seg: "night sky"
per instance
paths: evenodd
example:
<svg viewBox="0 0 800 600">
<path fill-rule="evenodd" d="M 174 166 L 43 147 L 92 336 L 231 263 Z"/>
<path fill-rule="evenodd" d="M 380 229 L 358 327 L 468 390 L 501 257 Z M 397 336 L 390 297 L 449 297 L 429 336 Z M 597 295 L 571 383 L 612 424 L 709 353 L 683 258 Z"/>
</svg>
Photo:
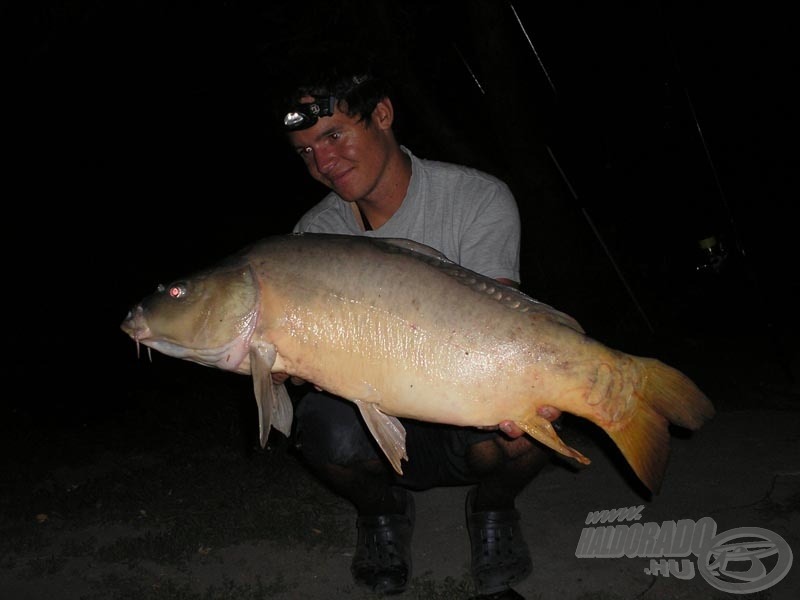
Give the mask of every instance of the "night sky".
<svg viewBox="0 0 800 600">
<path fill-rule="evenodd" d="M 652 339 L 716 336 L 748 345 L 751 333 L 775 346 L 752 348 L 791 360 L 798 282 L 795 211 L 793 126 L 797 104 L 791 96 L 797 56 L 793 22 L 774 5 L 743 6 L 704 2 L 507 3 L 478 1 L 413 3 L 351 2 L 274 2 L 260 12 L 247 2 L 87 2 L 12 2 L 3 10 L 4 80 L 5 203 L 7 371 L 36 392 L 11 396 L 6 404 L 45 406 L 73 394 L 90 404 L 105 401 L 136 373 L 135 347 L 118 328 L 129 306 L 160 283 L 223 257 L 262 236 L 285 232 L 325 192 L 310 180 L 270 118 L 268 104 L 273 83 L 299 61 L 335 62 L 344 52 L 369 48 L 397 68 L 398 136 L 419 156 L 472 164 L 505 178 L 515 192 L 523 219 L 523 290 L 574 315 L 592 335 L 628 350 L 651 349 Z M 698 272 L 698 241 L 711 235 L 723 244 L 728 255 L 719 273 Z"/>
</svg>

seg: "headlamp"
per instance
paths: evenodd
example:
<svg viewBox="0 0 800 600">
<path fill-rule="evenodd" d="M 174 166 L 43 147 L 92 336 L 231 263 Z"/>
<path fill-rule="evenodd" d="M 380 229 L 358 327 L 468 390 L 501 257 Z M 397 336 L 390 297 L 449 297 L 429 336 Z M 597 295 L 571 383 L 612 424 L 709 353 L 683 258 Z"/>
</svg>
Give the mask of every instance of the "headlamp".
<svg viewBox="0 0 800 600">
<path fill-rule="evenodd" d="M 309 103 L 301 103 L 297 105 L 290 111 L 286 113 L 283 120 L 285 129 L 289 131 L 303 130 L 311 127 L 317 122 L 319 117 L 332 116 L 337 99 L 333 96 L 328 96 L 327 98 L 319 99 Z"/>
</svg>

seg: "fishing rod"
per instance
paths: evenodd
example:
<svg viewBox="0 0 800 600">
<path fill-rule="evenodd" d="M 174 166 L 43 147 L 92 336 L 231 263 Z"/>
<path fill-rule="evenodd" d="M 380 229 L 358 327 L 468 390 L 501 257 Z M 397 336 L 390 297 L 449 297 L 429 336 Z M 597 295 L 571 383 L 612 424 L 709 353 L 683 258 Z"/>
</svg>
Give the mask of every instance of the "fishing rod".
<svg viewBox="0 0 800 600">
<path fill-rule="evenodd" d="M 580 201 L 574 187 L 559 163 L 554 152 L 549 144 L 544 144 L 547 152 L 573 199 L 580 208 L 582 214 L 611 264 L 640 316 L 650 332 L 654 334 L 654 329 L 644 309 L 638 300 L 634 292 L 587 210 Z M 547 69 L 516 10 L 511 2 L 509 3 L 510 8 L 536 59 L 539 66 L 546 78 L 555 100 L 558 100 L 558 91 Z M 463 55 L 454 43 L 456 52 L 482 95 L 485 95 L 485 91 L 478 78 Z"/>
<path fill-rule="evenodd" d="M 713 178 L 714 183 L 728 223 L 735 247 L 742 259 L 747 260 L 747 254 L 725 192 L 719 176 L 717 168 L 695 109 L 695 106 L 688 88 L 686 84 L 670 34 L 666 29 L 662 31 L 665 38 L 665 43 L 668 49 L 673 69 L 677 73 L 681 89 L 704 154 Z M 658 3 L 660 21 L 663 25 L 665 20 L 662 11 L 661 3 Z"/>
</svg>

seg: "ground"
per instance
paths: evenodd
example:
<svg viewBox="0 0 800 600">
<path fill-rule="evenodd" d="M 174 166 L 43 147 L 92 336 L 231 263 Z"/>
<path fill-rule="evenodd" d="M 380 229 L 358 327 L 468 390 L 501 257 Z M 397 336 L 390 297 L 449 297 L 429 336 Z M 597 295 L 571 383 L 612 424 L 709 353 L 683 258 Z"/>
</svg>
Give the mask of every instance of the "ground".
<svg viewBox="0 0 800 600">
<path fill-rule="evenodd" d="M 285 437 L 276 433 L 263 451 L 255 443 L 255 408 L 248 379 L 156 355 L 152 364 L 140 359 L 126 376 L 125 385 L 112 388 L 120 403 L 104 412 L 66 404 L 39 412 L 20 404 L 3 414 L 0 514 L 0 597 L 16 600 L 199 599 L 374 598 L 353 586 L 349 573 L 356 515 L 351 506 L 328 491 L 308 474 Z M 593 460 L 586 468 L 557 457 L 520 496 L 517 503 L 535 564 L 533 574 L 516 588 L 528 599 L 730 598 L 696 573 L 688 579 L 644 573 L 651 563 L 647 557 L 577 558 L 576 551 L 589 512 L 642 505 L 642 523 L 711 517 L 721 532 L 740 527 L 759 527 L 779 535 L 797 555 L 800 550 L 800 471 L 798 461 L 798 389 L 767 361 L 754 361 L 722 344 L 714 349 L 717 359 L 700 373 L 701 385 L 710 387 L 719 413 L 694 435 L 674 431 L 671 458 L 661 492 L 650 498 L 631 475 L 604 434 L 583 420 L 567 417 L 564 439 Z M 413 540 L 414 576 L 404 599 L 467 599 L 474 593 L 468 574 L 469 549 L 463 510 L 466 488 L 443 488 L 415 493 L 418 518 Z M 778 583 L 746 598 L 797 598 L 800 591 L 800 573 L 795 564 Z M 693 569 L 700 559 L 689 554 Z M 696 360 L 709 353 L 703 347 Z"/>
</svg>

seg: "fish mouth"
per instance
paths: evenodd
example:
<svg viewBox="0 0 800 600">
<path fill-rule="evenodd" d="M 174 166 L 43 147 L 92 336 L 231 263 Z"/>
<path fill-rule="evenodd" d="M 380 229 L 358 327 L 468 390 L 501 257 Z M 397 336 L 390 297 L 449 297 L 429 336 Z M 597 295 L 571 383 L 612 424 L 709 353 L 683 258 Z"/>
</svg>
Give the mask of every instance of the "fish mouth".
<svg viewBox="0 0 800 600">
<path fill-rule="evenodd" d="M 137 355 L 137 359 L 140 355 L 140 343 L 146 346 L 150 345 L 145 341 L 152 337 L 152 333 L 146 322 L 141 304 L 129 311 L 126 317 L 121 324 L 121 329 L 132 338 L 136 345 Z"/>
<path fill-rule="evenodd" d="M 148 347 L 148 357 L 151 349 L 168 356 L 187 360 L 200 364 L 227 370 L 237 371 L 243 367 L 243 363 L 249 349 L 249 334 L 244 339 L 236 338 L 220 346 L 207 348 L 187 347 L 168 338 L 154 335 L 148 324 L 141 305 L 136 305 L 128 314 L 121 324 L 121 329 L 135 342 L 137 351 L 137 358 L 140 358 L 141 346 Z"/>
<path fill-rule="evenodd" d="M 121 324 L 121 329 L 127 334 L 137 341 L 150 335 L 150 330 L 146 323 L 141 305 L 139 305 L 129 311 L 126 317 Z"/>
<path fill-rule="evenodd" d="M 142 345 L 148 348 L 148 353 L 150 348 L 169 355 L 182 354 L 186 357 L 187 351 L 166 339 L 155 336 L 147 323 L 142 305 L 138 305 L 130 310 L 120 326 L 123 331 L 135 342 L 137 351 L 137 358 L 140 358 L 140 348 Z"/>
</svg>

